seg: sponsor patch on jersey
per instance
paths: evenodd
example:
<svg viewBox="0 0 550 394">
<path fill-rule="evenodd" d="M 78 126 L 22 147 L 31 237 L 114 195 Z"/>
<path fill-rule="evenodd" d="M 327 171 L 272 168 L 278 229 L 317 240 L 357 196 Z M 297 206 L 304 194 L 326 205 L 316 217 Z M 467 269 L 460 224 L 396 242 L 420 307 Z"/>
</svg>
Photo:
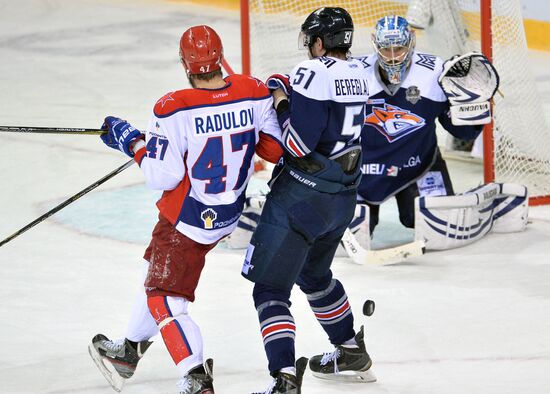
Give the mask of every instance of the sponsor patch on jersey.
<svg viewBox="0 0 550 394">
<path fill-rule="evenodd" d="M 386 175 L 388 176 L 395 177 L 397 176 L 399 171 L 399 167 L 396 166 L 392 166 L 388 168 L 387 171 Z"/>
<path fill-rule="evenodd" d="M 361 170 L 364 175 L 383 175 L 392 177 L 396 177 L 399 172 L 400 167 L 393 165 L 386 168 L 385 164 L 377 163 L 368 163 L 362 165 Z"/>
<path fill-rule="evenodd" d="M 421 196 L 442 196 L 447 195 L 447 193 L 442 173 L 439 171 L 428 171 L 426 175 L 417 181 L 417 185 Z"/>
<path fill-rule="evenodd" d="M 207 229 L 212 229 L 214 226 L 214 222 L 217 218 L 217 213 L 211 208 L 209 208 L 201 212 L 201 218 L 204 224 L 204 228 Z"/>
<path fill-rule="evenodd" d="M 383 135 L 385 136 L 389 143 L 396 141 L 405 136 L 412 133 L 425 126 L 425 119 L 411 112 L 392 105 L 385 104 L 382 106 L 372 106 L 372 112 L 366 116 L 365 123 L 374 127 Z"/>
<path fill-rule="evenodd" d="M 413 105 L 417 103 L 421 98 L 420 91 L 418 87 L 416 86 L 410 86 L 406 91 L 406 100 L 412 103 Z"/>
<path fill-rule="evenodd" d="M 402 167 L 409 168 L 415 167 L 421 164 L 421 161 L 420 156 L 416 155 L 418 156 L 411 156 L 408 160 Z"/>
</svg>

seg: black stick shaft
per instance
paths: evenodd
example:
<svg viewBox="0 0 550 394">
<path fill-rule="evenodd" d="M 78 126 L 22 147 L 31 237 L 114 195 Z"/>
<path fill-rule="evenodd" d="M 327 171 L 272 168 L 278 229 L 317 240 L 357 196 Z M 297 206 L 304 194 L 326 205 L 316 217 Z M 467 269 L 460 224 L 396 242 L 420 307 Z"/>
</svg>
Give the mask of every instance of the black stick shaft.
<svg viewBox="0 0 550 394">
<path fill-rule="evenodd" d="M 36 219 L 0 242 L 0 247 L 17 237 L 54 214 L 99 186 L 105 182 L 118 174 L 133 164 L 134 160 L 132 159 L 103 177 L 94 183 L 85 188 Z"/>
<path fill-rule="evenodd" d="M 106 130 L 97 129 L 77 128 L 60 128 L 38 127 L 24 127 L 4 126 L 0 126 L 0 132 L 23 133 L 55 134 L 70 134 L 93 135 L 99 135 L 103 134 L 107 132 Z"/>
</svg>

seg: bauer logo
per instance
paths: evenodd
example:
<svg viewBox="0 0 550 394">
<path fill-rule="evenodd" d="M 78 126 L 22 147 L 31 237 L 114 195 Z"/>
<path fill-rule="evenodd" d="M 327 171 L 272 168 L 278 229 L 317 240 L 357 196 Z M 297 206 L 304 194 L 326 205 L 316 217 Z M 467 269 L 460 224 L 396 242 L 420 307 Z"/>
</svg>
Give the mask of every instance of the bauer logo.
<svg viewBox="0 0 550 394">
<path fill-rule="evenodd" d="M 217 214 L 213 209 L 209 208 L 202 212 L 201 213 L 201 218 L 204 224 L 204 228 L 207 229 L 212 229 L 214 226 L 214 222 L 217 218 Z"/>
<path fill-rule="evenodd" d="M 365 117 L 365 124 L 376 128 L 381 134 L 385 136 L 389 143 L 396 141 L 405 136 L 412 133 L 425 126 L 425 119 L 408 111 L 392 105 L 385 104 L 382 106 L 372 106 L 372 112 Z"/>
</svg>

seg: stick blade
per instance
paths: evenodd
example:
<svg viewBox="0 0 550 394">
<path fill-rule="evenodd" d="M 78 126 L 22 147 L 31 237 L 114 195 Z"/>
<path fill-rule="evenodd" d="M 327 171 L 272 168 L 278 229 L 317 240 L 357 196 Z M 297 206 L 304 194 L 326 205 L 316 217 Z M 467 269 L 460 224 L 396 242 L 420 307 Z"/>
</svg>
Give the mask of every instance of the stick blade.
<svg viewBox="0 0 550 394">
<path fill-rule="evenodd" d="M 415 257 L 423 255 L 425 252 L 425 245 L 423 241 L 414 241 L 409 243 L 390 248 L 378 250 L 366 250 L 366 264 L 385 264 L 401 262 L 411 257 Z"/>
</svg>

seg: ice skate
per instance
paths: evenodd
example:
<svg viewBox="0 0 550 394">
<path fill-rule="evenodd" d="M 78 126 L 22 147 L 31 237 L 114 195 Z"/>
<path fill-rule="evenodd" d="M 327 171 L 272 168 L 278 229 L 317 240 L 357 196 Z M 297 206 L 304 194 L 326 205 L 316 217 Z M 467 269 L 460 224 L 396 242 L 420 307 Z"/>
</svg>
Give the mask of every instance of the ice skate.
<svg viewBox="0 0 550 394">
<path fill-rule="evenodd" d="M 139 342 L 136 350 L 126 338 L 124 341 L 112 341 L 102 334 L 98 334 L 92 339 L 92 343 L 88 347 L 89 353 L 95 363 L 103 375 L 115 391 L 120 392 L 124 385 L 125 380 L 132 376 L 136 368 L 139 361 L 152 342 L 146 341 Z"/>
<path fill-rule="evenodd" d="M 372 365 L 372 361 L 366 350 L 364 342 L 364 331 L 362 326 L 361 330 L 356 334 L 355 339 L 358 346 L 350 346 L 338 345 L 333 352 L 315 356 L 309 361 L 309 366 L 314 376 L 322 379 L 351 381 L 368 383 L 376 381 L 376 378 L 370 369 Z"/>
<path fill-rule="evenodd" d="M 301 394 L 301 389 L 302 381 L 304 372 L 307 366 L 308 358 L 302 357 L 296 361 L 296 376 L 290 374 L 278 372 L 275 375 L 272 382 L 268 388 L 264 392 L 251 394 Z"/>
<path fill-rule="evenodd" d="M 214 394 L 213 383 L 213 359 L 208 359 L 203 366 L 199 366 L 191 370 L 187 376 L 179 381 L 177 385 L 178 390 L 178 394 Z"/>
</svg>

